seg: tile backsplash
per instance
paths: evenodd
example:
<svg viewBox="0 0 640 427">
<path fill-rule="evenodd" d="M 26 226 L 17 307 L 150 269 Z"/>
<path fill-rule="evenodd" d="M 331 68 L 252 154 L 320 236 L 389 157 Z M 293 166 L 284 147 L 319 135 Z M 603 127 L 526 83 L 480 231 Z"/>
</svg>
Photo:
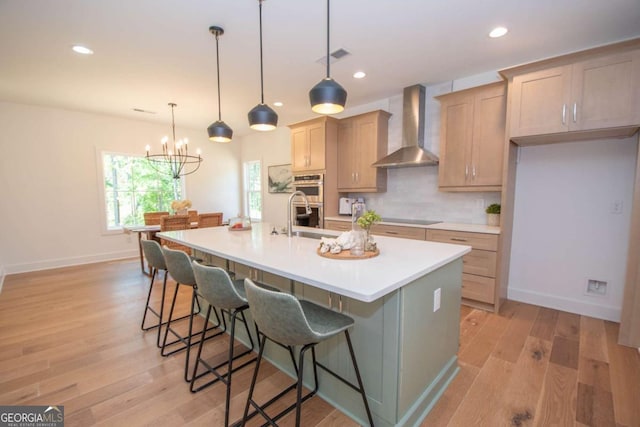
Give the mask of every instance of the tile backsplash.
<svg viewBox="0 0 640 427">
<path fill-rule="evenodd" d="M 422 166 L 420 167 L 396 168 L 388 169 L 387 191 L 383 193 L 354 193 L 349 196 L 364 197 L 368 209 L 373 209 L 383 217 L 394 218 L 415 219 L 478 224 L 486 224 L 485 207 L 493 203 L 500 203 L 500 192 L 442 192 L 438 190 L 438 166 Z M 426 86 L 425 115 L 425 142 L 424 147 L 437 155 L 439 154 L 439 139 L 440 105 L 434 97 L 451 91 L 452 82 Z M 393 97 L 388 100 L 389 111 L 392 115 L 389 122 L 389 131 L 388 154 L 401 147 L 402 135 L 402 95 Z"/>
</svg>

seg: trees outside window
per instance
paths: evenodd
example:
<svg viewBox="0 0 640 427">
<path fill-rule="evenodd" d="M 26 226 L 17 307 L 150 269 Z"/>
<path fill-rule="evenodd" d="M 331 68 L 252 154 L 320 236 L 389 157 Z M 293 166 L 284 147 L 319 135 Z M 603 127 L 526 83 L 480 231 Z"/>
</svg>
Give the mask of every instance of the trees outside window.
<svg viewBox="0 0 640 427">
<path fill-rule="evenodd" d="M 104 183 L 104 193 L 106 216 L 106 225 L 108 230 L 119 229 L 126 225 L 144 224 L 143 212 L 162 211 L 170 211 L 171 201 L 182 198 L 182 186 L 180 180 L 175 180 L 168 174 L 162 174 L 155 170 L 144 157 L 110 153 L 102 153 Z"/>
<path fill-rule="evenodd" d="M 260 221 L 262 218 L 262 203 L 261 180 L 261 165 L 260 161 L 248 161 L 243 164 L 244 176 L 243 184 L 245 196 L 245 215 L 249 217 L 253 220 Z"/>
</svg>

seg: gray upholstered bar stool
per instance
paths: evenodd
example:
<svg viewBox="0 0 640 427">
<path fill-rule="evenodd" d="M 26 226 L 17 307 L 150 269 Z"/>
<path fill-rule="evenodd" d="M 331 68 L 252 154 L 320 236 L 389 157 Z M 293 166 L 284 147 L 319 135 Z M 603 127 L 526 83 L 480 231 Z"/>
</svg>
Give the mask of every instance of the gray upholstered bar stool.
<svg viewBox="0 0 640 427">
<path fill-rule="evenodd" d="M 260 345 L 257 362 L 249 391 L 241 425 L 258 413 L 272 425 L 283 416 L 295 408 L 296 412 L 296 427 L 300 426 L 301 403 L 316 394 L 318 387 L 317 367 L 321 368 L 337 378 L 361 394 L 368 419 L 369 425 L 373 426 L 373 421 L 348 330 L 354 324 L 354 320 L 348 316 L 304 300 L 299 300 L 292 295 L 268 290 L 258 287 L 249 279 L 245 279 L 245 290 L 251 314 L 259 329 Z M 298 375 L 297 383 L 291 385 L 260 407 L 252 398 L 267 338 L 272 341 L 288 346 L 301 346 L 299 355 L 298 366 L 293 365 Z M 315 345 L 342 332 L 345 334 L 358 385 L 354 385 L 316 360 Z M 263 410 L 295 387 L 297 391 L 296 403 L 270 418 Z M 304 365 L 304 354 L 311 348 L 315 384 L 314 389 L 302 397 Z M 250 405 L 256 410 L 249 415 Z"/>
<path fill-rule="evenodd" d="M 190 391 L 196 392 L 219 381 L 226 385 L 225 415 L 224 427 L 229 426 L 229 412 L 232 378 L 232 373 L 256 361 L 255 355 L 234 368 L 233 361 L 253 352 L 254 344 L 244 313 L 249 307 L 245 294 L 244 279 L 232 280 L 227 271 L 219 267 L 205 266 L 194 260 L 192 266 L 198 289 L 198 293 L 209 305 L 205 319 L 209 318 L 213 306 L 230 315 L 230 334 L 227 360 L 221 362 L 214 366 L 208 363 L 202 356 L 202 351 L 206 338 L 206 322 L 203 327 L 194 368 L 191 378 Z M 234 355 L 236 320 L 240 320 L 243 324 L 250 343 L 250 348 Z M 196 381 L 210 374 L 214 376 L 211 380 L 196 387 Z M 198 370 L 201 365 L 205 367 L 205 371 L 198 374 Z M 226 369 L 223 374 L 218 370 L 226 365 Z M 223 314 L 223 323 L 226 321 Z"/>
<path fill-rule="evenodd" d="M 155 240 L 141 240 L 142 247 L 144 256 L 151 269 L 151 276 L 148 295 L 144 312 L 141 324 L 141 330 L 146 331 L 157 328 L 157 347 L 161 348 L 160 340 L 162 327 L 167 322 L 163 322 L 164 316 L 164 306 L 167 278 L 167 269 L 163 253 L 159 243 Z M 155 281 L 159 271 L 163 272 L 162 294 L 159 308 L 154 308 L 150 303 L 152 293 Z M 147 315 L 149 312 L 158 318 L 158 322 L 150 326 L 145 326 Z"/>
<path fill-rule="evenodd" d="M 193 332 L 193 316 L 199 314 L 201 310 L 200 304 L 198 299 L 197 286 L 191 263 L 191 258 L 183 250 L 174 250 L 163 246 L 162 250 L 167 268 L 168 272 L 176 282 L 176 285 L 165 330 L 164 337 L 161 348 L 161 356 L 167 356 L 186 349 L 186 354 L 184 378 L 187 383 L 191 381 L 189 374 L 190 352 L 191 346 L 198 344 L 199 340 L 194 340 L 195 336 L 200 334 Z M 191 299 L 191 308 L 188 316 L 189 320 L 188 333 L 184 334 L 179 333 L 175 328 L 174 324 L 177 319 L 173 319 L 174 312 L 177 296 L 180 286 L 190 286 L 192 290 Z M 216 309 L 213 310 L 218 323 L 206 329 L 210 331 L 220 327 L 221 323 Z M 218 333 L 205 338 L 210 339 L 224 332 L 224 327 Z M 176 339 L 167 343 L 170 332 Z M 179 345 L 169 350 L 167 348 L 176 344 Z M 208 323 L 205 319 L 205 327 Z"/>
</svg>

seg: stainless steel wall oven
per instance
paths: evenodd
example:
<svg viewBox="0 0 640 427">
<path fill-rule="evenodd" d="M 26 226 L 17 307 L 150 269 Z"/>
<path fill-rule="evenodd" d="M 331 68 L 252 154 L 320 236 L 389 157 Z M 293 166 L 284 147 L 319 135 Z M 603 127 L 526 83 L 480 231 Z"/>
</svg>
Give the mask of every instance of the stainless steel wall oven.
<svg viewBox="0 0 640 427">
<path fill-rule="evenodd" d="M 298 196 L 293 201 L 293 212 L 296 225 L 323 228 L 324 224 L 324 193 L 323 188 L 324 182 L 324 178 L 323 174 L 310 174 L 306 175 L 293 175 L 293 190 L 303 192 L 307 197 L 312 213 L 307 215 L 303 198 Z"/>
</svg>

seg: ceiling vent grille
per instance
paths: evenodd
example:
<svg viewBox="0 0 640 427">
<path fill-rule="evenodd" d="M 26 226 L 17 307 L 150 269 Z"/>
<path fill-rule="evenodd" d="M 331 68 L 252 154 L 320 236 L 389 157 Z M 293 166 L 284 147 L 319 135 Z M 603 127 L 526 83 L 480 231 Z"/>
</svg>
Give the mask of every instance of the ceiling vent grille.
<svg viewBox="0 0 640 427">
<path fill-rule="evenodd" d="M 345 57 L 350 55 L 352 54 L 343 48 L 339 48 L 330 54 L 330 63 L 332 64 Z M 320 58 L 315 62 L 322 64 L 322 65 L 326 65 L 326 56 L 324 56 Z"/>
</svg>

